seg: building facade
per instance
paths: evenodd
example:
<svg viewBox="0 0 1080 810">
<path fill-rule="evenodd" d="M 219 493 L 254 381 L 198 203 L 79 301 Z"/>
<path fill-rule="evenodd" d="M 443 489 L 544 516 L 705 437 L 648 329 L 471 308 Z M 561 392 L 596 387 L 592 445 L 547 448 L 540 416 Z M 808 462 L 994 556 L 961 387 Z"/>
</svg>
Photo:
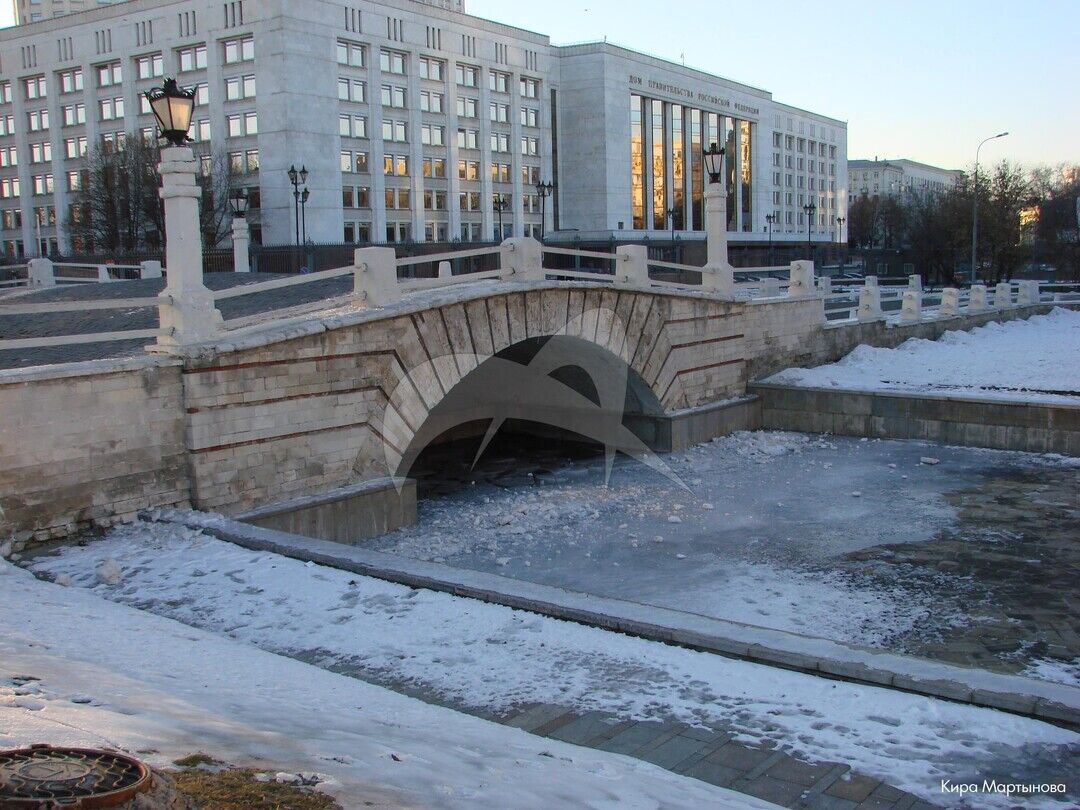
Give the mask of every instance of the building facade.
<svg viewBox="0 0 1080 810">
<path fill-rule="evenodd" d="M 942 193 L 954 187 L 964 174 L 961 170 L 945 169 L 906 159 L 875 160 L 852 160 L 848 162 L 848 186 L 849 204 L 861 196 L 902 198 L 912 195 L 922 196 Z"/>
<path fill-rule="evenodd" d="M 700 150 L 714 139 L 728 148 L 729 227 L 736 241 L 792 240 L 844 238 L 834 226 L 846 205 L 846 126 L 841 122 L 774 102 L 769 93 L 609 44 L 554 47 L 546 36 L 464 14 L 460 0 L 259 0 L 127 0 L 0 30 L 0 239 L 9 258 L 93 248 L 73 241 L 68 226 L 94 151 L 120 150 L 131 137 L 154 139 L 154 121 L 142 94 L 171 76 L 197 92 L 191 136 L 205 168 L 219 160 L 230 168 L 231 184 L 250 190 L 254 237 L 268 244 L 288 244 L 299 238 L 290 166 L 308 169 L 303 232 L 313 242 L 479 241 L 514 235 L 585 234 L 623 239 L 679 233 L 685 239 L 704 239 Z M 538 180 L 556 184 L 552 199 L 537 195 Z M 809 221 L 803 206 L 815 204 Z"/>
</svg>

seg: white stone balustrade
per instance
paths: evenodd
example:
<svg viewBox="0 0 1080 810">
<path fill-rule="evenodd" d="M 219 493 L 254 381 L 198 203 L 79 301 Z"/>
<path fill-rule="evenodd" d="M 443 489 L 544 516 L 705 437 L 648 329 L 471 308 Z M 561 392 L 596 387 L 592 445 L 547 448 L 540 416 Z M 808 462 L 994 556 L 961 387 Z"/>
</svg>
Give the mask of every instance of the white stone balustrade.
<svg viewBox="0 0 1080 810">
<path fill-rule="evenodd" d="M 989 309 L 987 289 L 985 285 L 972 285 L 969 296 L 968 310 L 971 312 L 980 312 Z"/>
<path fill-rule="evenodd" d="M 55 273 L 53 262 L 46 258 L 33 258 L 28 263 L 28 276 L 29 286 L 36 287 L 50 287 L 55 286 Z"/>
<path fill-rule="evenodd" d="M 539 281 L 545 279 L 542 263 L 542 246 L 537 240 L 527 237 L 516 237 L 505 240 L 499 247 L 500 267 L 506 280 L 512 278 L 516 281 Z"/>
<path fill-rule="evenodd" d="M 827 276 L 823 276 L 817 280 L 818 293 L 827 297 L 832 294 L 832 282 L 831 278 Z"/>
<path fill-rule="evenodd" d="M 1018 306 L 1030 306 L 1038 304 L 1040 296 L 1039 289 L 1039 282 L 1034 280 L 1025 280 L 1018 283 L 1018 295 L 1017 302 Z"/>
<path fill-rule="evenodd" d="M 995 286 L 994 301 L 994 307 L 998 310 L 1003 310 L 1012 306 L 1012 285 L 1008 282 L 1000 282 Z"/>
<path fill-rule="evenodd" d="M 234 216 L 232 223 L 232 236 L 234 267 L 234 272 L 241 273 L 250 273 L 250 239 L 248 222 L 246 218 L 241 216 Z"/>
<path fill-rule="evenodd" d="M 868 282 L 871 278 L 875 283 L 866 285 L 859 290 L 859 302 L 856 317 L 859 322 L 870 322 L 879 320 L 883 318 L 881 306 L 880 288 L 876 285 L 877 277 L 867 277 Z"/>
<path fill-rule="evenodd" d="M 908 275 L 908 289 L 918 291 L 921 293 L 923 291 L 922 278 L 919 274 Z"/>
<path fill-rule="evenodd" d="M 940 318 L 949 318 L 956 317 L 959 313 L 959 290 L 956 288 L 945 288 L 942 291 L 938 314 Z"/>
<path fill-rule="evenodd" d="M 365 301 L 367 305 L 375 307 L 391 304 L 401 299 L 398 284 L 396 255 L 393 248 L 383 247 L 370 247 L 354 250 L 354 293 Z"/>
<path fill-rule="evenodd" d="M 163 274 L 162 265 L 160 261 L 154 260 L 149 260 L 140 262 L 140 279 L 146 279 L 161 278 Z"/>
<path fill-rule="evenodd" d="M 790 264 L 790 275 L 788 291 L 788 297 L 797 298 L 809 297 L 815 294 L 814 277 L 814 265 L 812 261 L 806 260 L 796 260 Z"/>
<path fill-rule="evenodd" d="M 635 287 L 645 287 L 649 286 L 648 261 L 648 248 L 642 245 L 628 245 L 619 248 L 619 255 L 616 259 L 615 263 L 616 283 L 624 286 Z M 705 273 L 701 281 L 705 282 Z"/>
<path fill-rule="evenodd" d="M 915 289 L 908 289 L 903 292 L 902 297 L 902 305 L 899 319 L 901 323 L 917 323 L 922 321 L 922 291 Z"/>
<path fill-rule="evenodd" d="M 452 278 L 451 262 L 445 260 L 438 263 L 437 276 L 440 279 L 448 279 Z"/>
</svg>

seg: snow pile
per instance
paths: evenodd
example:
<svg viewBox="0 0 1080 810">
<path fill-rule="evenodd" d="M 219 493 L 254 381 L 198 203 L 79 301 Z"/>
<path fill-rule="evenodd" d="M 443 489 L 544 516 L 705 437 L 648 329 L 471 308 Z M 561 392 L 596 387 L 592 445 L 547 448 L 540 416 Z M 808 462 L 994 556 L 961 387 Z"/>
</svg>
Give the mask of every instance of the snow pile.
<svg viewBox="0 0 1080 810">
<path fill-rule="evenodd" d="M 948 331 L 937 341 L 913 338 L 893 349 L 859 346 L 839 362 L 810 369 L 790 368 L 767 378 L 765 382 L 814 387 L 833 387 L 858 390 L 902 390 L 956 394 L 1016 400 L 1080 404 L 1080 311 L 1056 308 L 1046 315 L 1002 323 L 992 322 L 967 332 Z"/>
<path fill-rule="evenodd" d="M 318 773 L 319 788 L 335 796 L 344 807 L 524 808 L 585 807 L 654 810 L 661 807 L 765 810 L 772 805 L 669 772 L 642 761 L 561 743 L 438 707 L 144 612 L 112 604 L 81 588 L 60 588 L 0 562 L 0 749 L 36 743 L 117 748 L 131 752 L 155 766 L 167 766 L 176 758 L 202 750 L 217 759 L 253 767 L 273 778 L 292 780 Z M 295 579 L 300 592 L 308 594 L 322 584 L 319 575 L 296 563 Z M 269 594 L 264 617 L 248 617 L 264 627 L 290 610 Z M 129 554 L 116 556 L 128 580 L 140 577 L 128 568 Z M 243 553 L 233 564 L 269 568 L 267 561 L 252 562 Z M 213 547 L 202 546 L 208 571 L 214 565 Z M 99 581 L 91 568 L 79 577 L 86 584 Z M 327 614 L 311 614 L 306 621 L 328 622 Z M 176 543 L 190 545 L 198 540 L 189 535 Z"/>
<path fill-rule="evenodd" d="M 624 718 L 659 718 L 723 725 L 743 743 L 790 748 L 812 759 L 841 762 L 939 802 L 939 779 L 990 772 L 1004 761 L 1031 776 L 1040 766 L 1031 757 L 1066 757 L 1060 746 L 1080 744 L 1080 735 L 1023 718 L 907 694 L 837 682 L 664 645 L 440 593 L 417 590 L 238 547 L 167 525 L 138 524 L 113 530 L 107 539 L 36 561 L 34 569 L 46 575 L 66 574 L 101 597 L 142 608 L 230 638 L 368 680 L 418 690 L 453 705 L 496 712 L 536 701 L 615 713 Z M 16 598 L 12 614 L 0 591 L 0 613 L 17 629 L 30 622 L 42 599 Z M 120 586 L 102 585 L 94 570 L 105 559 L 114 559 L 124 572 Z M 53 605 L 80 589 L 57 589 L 46 601 Z M 339 717 L 320 701 L 318 718 Z M 230 677 L 213 672 L 215 686 Z M 275 695 L 291 687 L 283 682 Z"/>
</svg>

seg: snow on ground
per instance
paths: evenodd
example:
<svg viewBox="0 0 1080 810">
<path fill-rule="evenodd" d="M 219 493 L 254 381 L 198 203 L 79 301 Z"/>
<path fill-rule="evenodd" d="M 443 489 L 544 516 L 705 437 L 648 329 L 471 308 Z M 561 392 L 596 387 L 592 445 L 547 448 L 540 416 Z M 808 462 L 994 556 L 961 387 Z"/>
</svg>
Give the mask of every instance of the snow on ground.
<svg viewBox="0 0 1080 810">
<path fill-rule="evenodd" d="M 1075 765 L 1080 735 L 1024 718 L 902 693 L 838 682 L 660 644 L 440 593 L 421 591 L 269 554 L 252 552 L 175 525 L 142 523 L 113 529 L 106 539 L 36 559 L 33 570 L 73 583 L 72 593 L 49 590 L 50 603 L 73 597 L 81 607 L 92 603 L 75 586 L 92 589 L 97 595 L 169 617 L 219 635 L 370 680 L 422 690 L 455 705 L 493 712 L 534 701 L 616 713 L 625 718 L 660 718 L 726 725 L 746 744 L 770 742 L 816 760 L 837 760 L 940 803 L 939 779 L 1012 775 L 1025 781 L 1060 780 Z M 0 614 L 16 628 L 33 621 L 42 600 L 0 589 Z M 65 644 L 53 626 L 47 636 L 50 644 Z M 83 627 L 63 628 L 75 640 Z"/>
<path fill-rule="evenodd" d="M 618 457 L 610 486 L 604 486 L 602 458 L 516 478 L 508 485 L 481 481 L 445 497 L 421 501 L 417 524 L 370 541 L 373 549 L 556 586 L 863 645 L 887 646 L 890 639 L 924 627 L 930 632 L 965 619 L 941 601 L 923 577 L 911 587 L 902 582 L 889 587 L 832 570 L 843 555 L 869 547 L 927 541 L 956 524 L 957 512 L 943 494 L 979 484 L 988 472 L 1050 464 L 1071 464 L 1068 460 L 1036 455 L 778 432 L 742 432 L 663 458 L 690 488 L 689 493 L 632 459 Z M 941 573 L 938 584 L 955 584 L 955 575 Z"/>
<path fill-rule="evenodd" d="M 46 583 L 0 559 L 0 749 L 42 742 L 83 746 L 111 746 L 137 752 L 153 765 L 168 765 L 173 759 L 199 750 L 227 761 L 271 770 L 316 771 L 329 777 L 324 787 L 346 806 L 502 808 L 766 808 L 772 805 L 671 773 L 642 761 L 559 743 L 395 694 L 391 691 L 102 599 L 89 591 Z M 224 562 L 223 550 L 191 536 L 173 542 L 210 555 L 205 563 Z M 300 592 L 316 591 L 321 582 L 301 566 L 292 579 Z M 281 590 L 262 618 L 274 621 L 293 612 L 280 600 Z M 176 584 L 190 585 L 193 571 L 187 563 Z M 286 641 L 296 624 L 283 621 L 278 640 Z M 128 569 L 118 589 L 129 590 L 135 573 Z M 315 635 L 326 615 L 308 615 Z M 147 537 L 148 548 L 160 546 L 164 538 Z"/>
<path fill-rule="evenodd" d="M 948 331 L 937 341 L 913 338 L 893 349 L 861 345 L 837 363 L 807 369 L 791 368 L 767 378 L 765 382 L 804 386 L 867 390 L 898 390 L 963 394 L 986 398 L 1080 404 L 1080 311 L 1055 308 L 1049 314 L 1001 323 L 993 322 L 968 332 Z"/>
</svg>

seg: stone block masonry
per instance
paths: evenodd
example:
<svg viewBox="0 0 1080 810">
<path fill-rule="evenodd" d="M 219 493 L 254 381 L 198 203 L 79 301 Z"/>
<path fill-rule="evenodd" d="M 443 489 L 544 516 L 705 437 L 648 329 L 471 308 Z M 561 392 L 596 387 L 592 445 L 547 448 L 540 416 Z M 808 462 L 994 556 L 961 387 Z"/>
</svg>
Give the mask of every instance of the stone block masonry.
<svg viewBox="0 0 1080 810">
<path fill-rule="evenodd" d="M 12 536 L 16 550 L 29 543 L 65 536 L 78 530 L 132 518 L 140 509 L 189 504 L 188 460 L 184 439 L 183 394 L 179 360 L 139 357 L 134 360 L 93 361 L 62 367 L 41 367 L 0 372 L 0 540 Z"/>
</svg>

